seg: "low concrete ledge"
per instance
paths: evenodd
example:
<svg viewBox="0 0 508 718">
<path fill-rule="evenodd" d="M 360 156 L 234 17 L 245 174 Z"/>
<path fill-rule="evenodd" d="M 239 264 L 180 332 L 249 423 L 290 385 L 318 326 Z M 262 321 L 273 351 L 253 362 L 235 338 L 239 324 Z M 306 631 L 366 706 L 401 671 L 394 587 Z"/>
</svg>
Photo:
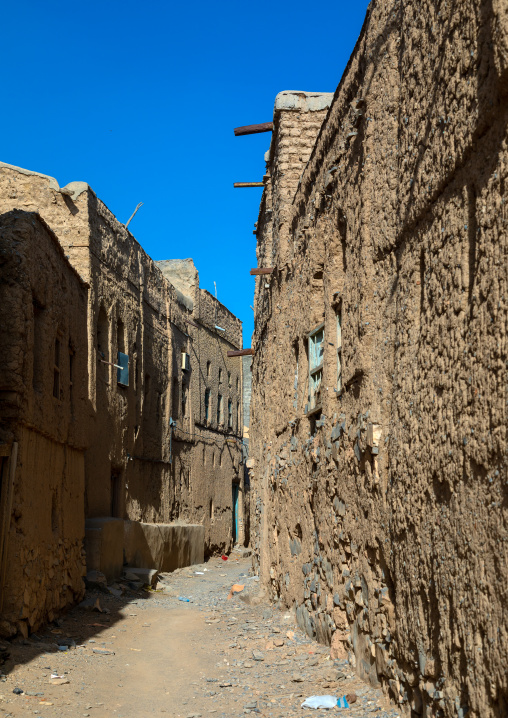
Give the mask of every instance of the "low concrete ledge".
<svg viewBox="0 0 508 718">
<path fill-rule="evenodd" d="M 151 524 L 125 520 L 124 525 L 124 549 L 126 563 L 131 566 L 155 568 L 163 573 L 191 565 L 204 563 L 204 545 L 205 537 L 204 526 L 200 525 L 180 524 Z"/>
</svg>

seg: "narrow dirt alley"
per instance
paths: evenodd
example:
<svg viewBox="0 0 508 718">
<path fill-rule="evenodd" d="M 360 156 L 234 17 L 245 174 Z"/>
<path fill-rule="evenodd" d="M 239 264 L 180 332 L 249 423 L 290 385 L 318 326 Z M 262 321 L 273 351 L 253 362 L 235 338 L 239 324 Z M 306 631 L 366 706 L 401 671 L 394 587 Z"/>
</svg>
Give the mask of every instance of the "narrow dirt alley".
<svg viewBox="0 0 508 718">
<path fill-rule="evenodd" d="M 27 640 L 20 639 L 2 644 L 11 656 L 4 664 L 0 695 L 0 717 L 35 715 L 52 717 L 75 716 L 133 718 L 144 716 L 240 716 L 251 712 L 275 718 L 307 713 L 318 716 L 330 711 L 302 711 L 301 704 L 308 696 L 330 694 L 339 697 L 355 693 L 356 701 L 348 708 L 336 708 L 332 711 L 342 716 L 400 716 L 398 710 L 387 702 L 381 691 L 372 689 L 357 679 L 346 661 L 331 661 L 327 648 L 309 640 L 296 626 L 292 615 L 263 604 L 256 606 L 246 604 L 237 594 L 228 600 L 228 594 L 233 584 L 245 585 L 244 594 L 256 594 L 257 579 L 249 576 L 250 559 L 236 558 L 234 552 L 227 562 L 216 558 L 201 566 L 194 566 L 161 576 L 157 592 L 127 590 L 120 598 L 99 590 L 87 591 L 87 602 L 93 605 L 97 598 L 102 611 L 77 606 L 63 618 Z"/>
</svg>

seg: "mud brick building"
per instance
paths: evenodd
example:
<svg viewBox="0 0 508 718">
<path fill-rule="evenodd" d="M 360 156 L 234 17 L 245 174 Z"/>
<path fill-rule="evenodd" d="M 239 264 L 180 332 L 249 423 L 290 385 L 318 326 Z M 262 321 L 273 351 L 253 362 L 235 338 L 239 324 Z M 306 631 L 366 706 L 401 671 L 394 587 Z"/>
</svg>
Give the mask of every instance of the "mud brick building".
<svg viewBox="0 0 508 718">
<path fill-rule="evenodd" d="M 86 567 L 100 569 L 110 578 L 120 574 L 123 563 L 166 570 L 201 561 L 203 557 L 244 542 L 242 364 L 226 352 L 242 348 L 242 322 L 199 285 L 199 275 L 191 260 L 153 261 L 86 183 L 74 182 L 61 189 L 54 178 L 0 163 L 0 202 L 3 259 L 0 269 L 4 301 L 0 306 L 0 320 L 12 351 L 2 353 L 0 385 L 2 392 L 2 543 L 3 595 L 13 614 L 4 612 L 4 632 L 34 630 L 41 621 L 56 614 L 81 594 L 84 565 L 81 547 L 86 546 Z M 39 601 L 34 589 L 38 581 L 48 588 L 46 603 Z M 58 370 L 59 390 L 52 388 Z M 8 568 L 18 562 L 20 571 Z M 40 541 L 48 530 L 48 542 Z M 40 497 L 37 508 L 31 500 Z M 12 617 L 18 611 L 21 623 Z M 37 494 L 30 491 L 36 481 Z"/>
<path fill-rule="evenodd" d="M 87 331 L 86 325 L 87 287 L 66 258 L 56 237 L 37 213 L 14 210 L 0 216 L 0 328 L 2 339 L 0 358 L 0 468 L 1 476 L 0 512 L 1 520 L 0 549 L 0 629 L 3 633 L 18 629 L 24 636 L 42 620 L 55 618 L 58 613 L 82 597 L 84 590 L 82 578 L 85 566 L 83 543 L 85 524 L 84 504 L 86 431 L 84 423 L 76 420 L 80 416 L 88 416 L 88 395 L 86 377 Z"/>
<path fill-rule="evenodd" d="M 258 569 L 273 598 L 294 609 L 301 628 L 331 646 L 333 656 L 349 656 L 362 678 L 382 687 L 412 716 L 504 716 L 508 714 L 507 424 L 508 237 L 506 205 L 508 93 L 508 21 L 503 3 L 480 0 L 464 3 L 372 1 L 359 39 L 335 94 L 288 92 L 277 96 L 257 231 L 258 266 L 272 271 L 256 279 L 250 443 L 252 538 Z"/>
</svg>

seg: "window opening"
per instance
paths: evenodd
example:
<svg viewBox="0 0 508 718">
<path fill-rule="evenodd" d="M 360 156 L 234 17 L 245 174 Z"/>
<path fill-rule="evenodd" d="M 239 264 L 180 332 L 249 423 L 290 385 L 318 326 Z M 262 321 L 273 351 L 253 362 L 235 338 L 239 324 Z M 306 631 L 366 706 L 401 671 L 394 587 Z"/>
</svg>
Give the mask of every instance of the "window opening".
<svg viewBox="0 0 508 718">
<path fill-rule="evenodd" d="M 209 361 L 207 361 L 206 369 L 207 377 L 210 377 L 211 369 L 211 362 Z"/>
<path fill-rule="evenodd" d="M 173 390 L 172 417 L 175 421 L 178 417 L 179 413 L 179 383 L 176 377 L 173 380 Z"/>
<path fill-rule="evenodd" d="M 233 428 L 233 403 L 231 399 L 228 399 L 228 428 L 231 429 Z"/>
<path fill-rule="evenodd" d="M 239 391 L 239 379 L 237 376 L 236 383 L 236 390 L 238 394 Z"/>
<path fill-rule="evenodd" d="M 219 367 L 218 378 L 219 383 L 222 383 L 222 369 L 220 368 Z"/>
<path fill-rule="evenodd" d="M 34 296 L 33 301 L 34 340 L 33 363 L 33 374 L 32 381 L 34 390 L 38 391 L 42 391 L 44 387 L 44 383 L 43 378 L 44 374 L 42 356 L 43 358 L 44 332 L 44 308 L 37 301 Z"/>
<path fill-rule="evenodd" d="M 205 417 L 205 421 L 210 421 L 210 389 L 205 389 L 204 401 Z"/>
<path fill-rule="evenodd" d="M 321 408 L 321 403 L 322 399 L 321 394 L 323 371 L 324 335 L 324 324 L 320 325 L 308 335 L 309 363 L 309 401 L 307 409 L 307 414 L 315 411 Z"/>
<path fill-rule="evenodd" d="M 99 313 L 97 327 L 97 348 L 99 355 L 104 361 L 108 361 L 108 347 L 109 343 L 108 336 L 108 319 L 104 307 L 101 307 Z"/>
<path fill-rule="evenodd" d="M 110 506 L 111 516 L 121 518 L 121 469 L 112 469 L 111 474 L 111 489 L 110 498 L 111 504 Z"/>
<path fill-rule="evenodd" d="M 228 372 L 228 387 L 231 388 L 232 386 L 231 372 L 229 370 Z"/>
<path fill-rule="evenodd" d="M 71 406 L 72 411 L 73 397 L 74 369 L 75 355 L 75 351 L 71 343 L 69 343 L 69 391 Z"/>
<path fill-rule="evenodd" d="M 183 384 L 182 387 L 182 418 L 185 418 L 187 415 L 187 407 L 188 389 L 187 385 Z"/>
<path fill-rule="evenodd" d="M 223 409 L 223 399 L 222 395 L 218 394 L 217 413 L 217 424 L 222 424 L 224 420 Z"/>
<path fill-rule="evenodd" d="M 120 319 L 118 319 L 117 324 L 117 351 L 120 352 L 125 353 L 125 330 L 123 321 Z"/>
<path fill-rule="evenodd" d="M 342 388 L 342 304 L 340 303 L 336 311 L 337 337 L 337 392 L 341 392 Z"/>
<path fill-rule="evenodd" d="M 237 426 L 237 432 L 240 433 L 240 404 L 237 400 L 236 406 Z"/>
<path fill-rule="evenodd" d="M 54 370 L 53 374 L 54 378 L 53 385 L 53 396 L 58 399 L 60 399 L 60 340 L 55 338 L 54 353 Z"/>
</svg>

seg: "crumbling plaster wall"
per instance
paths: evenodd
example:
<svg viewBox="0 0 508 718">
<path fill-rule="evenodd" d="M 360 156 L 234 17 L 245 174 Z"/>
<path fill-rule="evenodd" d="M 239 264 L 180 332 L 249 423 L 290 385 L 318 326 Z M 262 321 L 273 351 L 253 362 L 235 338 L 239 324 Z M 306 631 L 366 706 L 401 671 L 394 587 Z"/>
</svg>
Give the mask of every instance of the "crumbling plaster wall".
<svg viewBox="0 0 508 718">
<path fill-rule="evenodd" d="M 252 512 L 257 561 L 274 597 L 295 608 L 299 623 L 339 655 L 349 651 L 360 675 L 374 684 L 381 682 L 396 701 L 416 715 L 442 715 L 505 716 L 508 711 L 507 563 L 506 488 L 508 244 L 506 230 L 507 123 L 506 14 L 501 3 L 372 2 L 361 34 L 291 203 L 271 185 L 275 169 L 268 165 L 266 194 L 289 216 L 287 236 L 280 241 L 268 287 L 257 281 L 250 452 L 255 461 Z M 307 333 L 324 321 L 325 331 L 321 413 L 305 416 L 308 393 Z M 275 232 L 261 207 L 258 255 L 264 262 Z M 342 318 L 342 389 L 337 391 L 337 314 Z M 369 425 L 379 426 L 380 441 L 369 441 Z"/>
<path fill-rule="evenodd" d="M 84 454 L 88 439 L 86 429 L 89 412 L 85 375 L 87 348 L 86 319 L 87 288 L 66 259 L 56 237 L 35 212 L 12 211 L 0 215 L 0 329 L 3 337 L 0 363 L 0 440 L 1 458 L 0 529 L 0 631 L 4 636 L 20 632 L 26 636 L 81 598 L 84 592 L 85 560 L 83 550 L 84 524 Z"/>
</svg>

